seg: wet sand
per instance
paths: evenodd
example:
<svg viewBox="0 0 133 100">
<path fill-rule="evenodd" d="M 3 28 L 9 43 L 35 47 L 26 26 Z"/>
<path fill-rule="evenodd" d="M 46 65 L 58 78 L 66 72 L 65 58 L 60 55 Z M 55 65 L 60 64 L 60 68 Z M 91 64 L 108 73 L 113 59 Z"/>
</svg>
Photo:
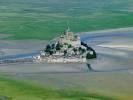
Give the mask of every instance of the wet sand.
<svg viewBox="0 0 133 100">
<path fill-rule="evenodd" d="M 44 40 L 45 41 L 39 40 L 0 40 L 0 56 L 14 55 L 19 54 L 23 54 L 35 52 L 44 48 L 48 42 Z"/>
</svg>

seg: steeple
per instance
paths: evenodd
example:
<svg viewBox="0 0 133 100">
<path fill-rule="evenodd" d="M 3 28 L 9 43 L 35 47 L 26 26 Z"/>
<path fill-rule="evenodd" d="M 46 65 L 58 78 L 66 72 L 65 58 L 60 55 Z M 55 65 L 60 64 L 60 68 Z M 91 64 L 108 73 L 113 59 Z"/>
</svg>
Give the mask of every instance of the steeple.
<svg viewBox="0 0 133 100">
<path fill-rule="evenodd" d="M 68 32 L 70 32 L 70 27 L 68 26 L 66 30 Z"/>
<path fill-rule="evenodd" d="M 70 32 L 70 30 L 69 26 L 68 26 L 65 31 L 64 34 L 64 35 L 68 35 L 66 34 Z"/>
</svg>

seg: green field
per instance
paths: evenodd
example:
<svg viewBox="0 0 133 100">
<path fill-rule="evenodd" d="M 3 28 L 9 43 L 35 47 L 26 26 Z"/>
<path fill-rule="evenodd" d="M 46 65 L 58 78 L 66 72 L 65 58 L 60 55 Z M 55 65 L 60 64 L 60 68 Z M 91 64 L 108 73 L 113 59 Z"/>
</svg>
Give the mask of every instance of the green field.
<svg viewBox="0 0 133 100">
<path fill-rule="evenodd" d="M 116 100 L 110 97 L 104 96 L 103 96 L 93 93 L 88 93 L 84 91 L 84 92 L 72 90 L 64 90 L 50 89 L 37 86 L 34 84 L 30 82 L 31 83 L 24 81 L 16 80 L 12 80 L 8 78 L 1 76 L 0 79 L 0 100 Z M 6 99 L 1 99 L 4 98 Z"/>
<path fill-rule="evenodd" d="M 12 37 L 9 37 L 9 39 L 52 39 L 52 38 L 57 36 L 63 32 L 67 25 L 68 22 L 73 32 L 81 32 L 97 30 L 108 29 L 124 27 L 132 27 L 133 25 L 133 1 L 131 0 L 83 0 L 33 0 L 1 0 L 0 3 L 0 33 L 8 34 L 12 34 Z"/>
</svg>

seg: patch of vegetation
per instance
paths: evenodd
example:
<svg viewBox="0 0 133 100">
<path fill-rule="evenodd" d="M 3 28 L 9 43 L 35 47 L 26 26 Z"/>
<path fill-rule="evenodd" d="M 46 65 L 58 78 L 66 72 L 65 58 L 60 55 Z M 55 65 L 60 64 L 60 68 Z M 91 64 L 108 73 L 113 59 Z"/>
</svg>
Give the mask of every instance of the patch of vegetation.
<svg viewBox="0 0 133 100">
<path fill-rule="evenodd" d="M 113 100 L 115 99 L 106 96 L 102 96 L 97 94 L 82 92 L 83 91 L 69 90 L 56 90 L 45 88 L 40 87 L 36 85 L 25 82 L 24 81 L 12 80 L 8 78 L 2 77 L 0 77 L 0 95 L 1 97 L 5 97 L 9 99 L 10 100 Z"/>
<path fill-rule="evenodd" d="M 133 26 L 133 17 L 132 19 L 133 13 L 132 14 L 133 1 L 131 0 L 110 0 L 112 1 L 106 0 L 85 0 L 84 2 L 81 0 L 36 0 L 11 0 L 13 1 L 7 0 L 2 0 L 4 1 L 0 1 L 0 33 L 8 34 L 12 34 L 14 36 L 7 38 L 10 39 L 46 39 L 48 40 L 59 35 L 63 32 L 65 27 L 67 26 L 67 22 L 69 22 L 69 26 L 73 29 L 71 30 L 75 32 L 89 31 L 107 29 L 113 28 L 128 27 Z"/>
</svg>

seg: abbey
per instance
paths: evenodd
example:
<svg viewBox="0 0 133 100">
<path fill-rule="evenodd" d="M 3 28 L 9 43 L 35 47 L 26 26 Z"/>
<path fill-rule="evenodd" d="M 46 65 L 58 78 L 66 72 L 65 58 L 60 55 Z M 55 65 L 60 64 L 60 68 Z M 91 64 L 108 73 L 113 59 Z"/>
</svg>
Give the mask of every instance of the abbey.
<svg viewBox="0 0 133 100">
<path fill-rule="evenodd" d="M 70 44 L 74 47 L 79 47 L 81 45 L 81 41 L 79 36 L 78 35 L 74 35 L 74 33 L 70 31 L 69 27 L 64 33 L 64 35 L 61 35 L 59 39 L 59 43 L 62 44 L 67 44 L 65 43 Z"/>
<path fill-rule="evenodd" d="M 79 36 L 74 34 L 75 33 L 71 32 L 69 28 L 67 28 L 64 33 L 64 34 L 57 38 L 53 43 L 47 44 L 47 45 L 44 49 L 40 51 L 40 55 L 35 57 L 34 56 L 35 60 L 35 61 L 39 61 L 40 63 L 40 61 L 50 63 L 86 63 L 88 59 L 91 59 L 96 58 L 96 54 L 94 50 L 91 48 L 87 46 L 88 45 L 83 43 L 83 41 L 82 43 Z"/>
</svg>

